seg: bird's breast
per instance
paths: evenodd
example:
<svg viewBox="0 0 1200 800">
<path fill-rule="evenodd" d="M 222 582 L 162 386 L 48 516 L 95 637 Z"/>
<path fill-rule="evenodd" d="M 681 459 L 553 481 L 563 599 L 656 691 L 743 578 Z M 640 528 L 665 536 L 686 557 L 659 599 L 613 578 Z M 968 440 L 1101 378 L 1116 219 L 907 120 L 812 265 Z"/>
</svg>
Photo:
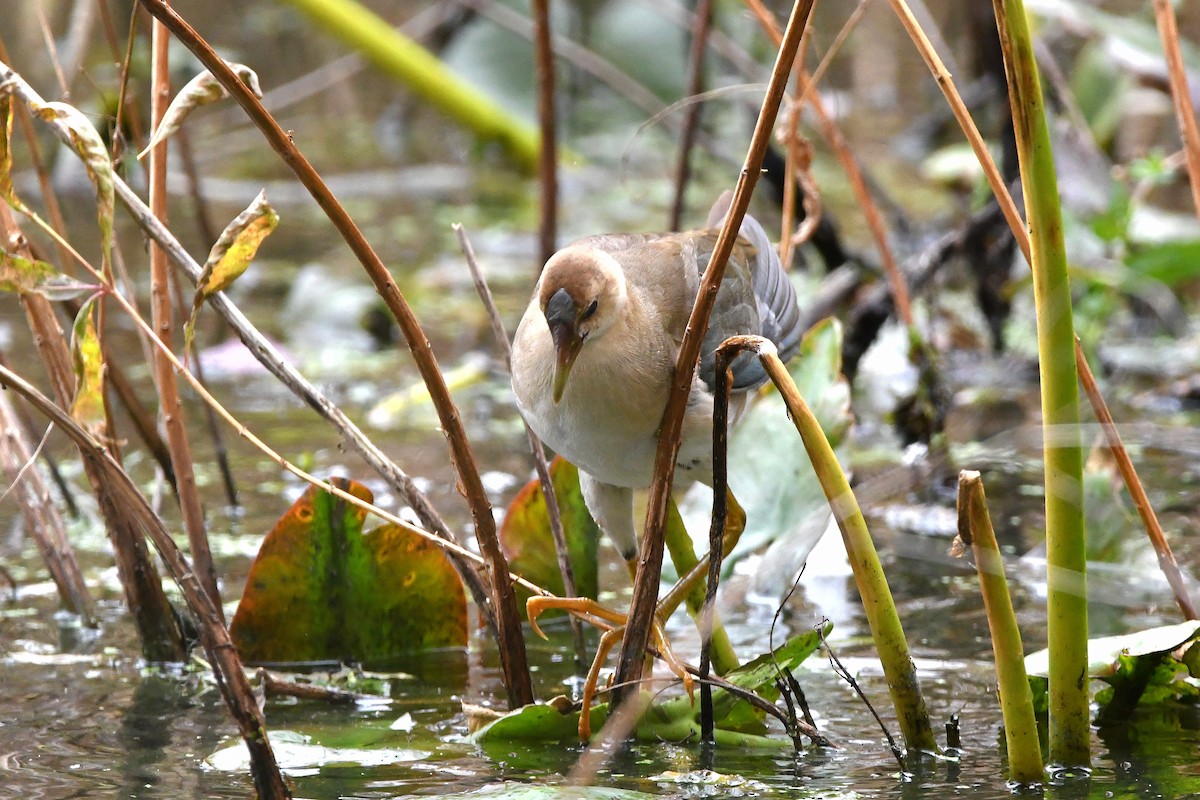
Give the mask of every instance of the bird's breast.
<svg viewBox="0 0 1200 800">
<path fill-rule="evenodd" d="M 674 355 L 640 343 L 624 343 L 609 335 L 585 343 L 578 356 L 560 402 L 553 402 L 551 381 L 554 356 L 551 337 L 541 320 L 525 318 L 517 332 L 519 357 L 513 360 L 512 383 L 519 408 L 532 429 L 547 446 L 601 482 L 617 486 L 643 487 L 649 483 L 653 467 L 657 431 L 668 395 Z"/>
</svg>

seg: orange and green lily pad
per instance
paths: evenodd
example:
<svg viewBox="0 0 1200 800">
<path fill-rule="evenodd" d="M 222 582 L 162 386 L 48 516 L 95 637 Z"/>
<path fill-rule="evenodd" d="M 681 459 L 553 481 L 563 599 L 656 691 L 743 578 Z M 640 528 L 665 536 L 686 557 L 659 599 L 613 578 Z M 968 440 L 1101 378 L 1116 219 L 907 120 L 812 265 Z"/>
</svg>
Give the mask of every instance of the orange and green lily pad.
<svg viewBox="0 0 1200 800">
<path fill-rule="evenodd" d="M 501 543 L 512 571 L 559 596 L 564 596 L 563 582 L 559 568 L 544 495 L 539 480 L 533 479 L 517 494 L 508 509 L 500 531 Z M 597 556 L 600 531 L 584 504 L 577 467 L 557 456 L 550 464 L 550 473 L 561 515 L 569 557 L 579 595 L 596 599 L 598 590 Z"/>
<path fill-rule="evenodd" d="M 440 549 L 420 536 L 396 525 L 386 525 L 363 534 L 364 510 L 315 487 L 310 487 L 277 523 L 264 540 L 253 563 L 230 632 L 239 653 L 250 663 L 287 663 L 341 661 L 369 662 L 434 648 L 465 646 L 467 636 L 466 603 L 460 580 Z M 372 492 L 359 483 L 335 479 L 335 485 L 370 503 Z"/>
</svg>

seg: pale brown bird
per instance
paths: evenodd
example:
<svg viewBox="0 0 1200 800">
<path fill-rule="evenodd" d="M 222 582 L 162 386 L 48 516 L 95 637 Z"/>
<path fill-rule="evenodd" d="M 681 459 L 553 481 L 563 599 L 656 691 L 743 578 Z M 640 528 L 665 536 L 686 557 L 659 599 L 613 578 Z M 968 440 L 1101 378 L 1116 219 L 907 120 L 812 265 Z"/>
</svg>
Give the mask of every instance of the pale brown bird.
<svg viewBox="0 0 1200 800">
<path fill-rule="evenodd" d="M 706 229 L 677 233 L 609 234 L 583 238 L 558 251 L 547 262 L 513 340 L 512 383 L 520 412 L 544 443 L 579 468 L 584 500 L 593 517 L 632 567 L 638 548 L 633 516 L 632 490 L 650 485 L 658 433 L 685 328 L 729 203 L 728 193 L 712 208 Z M 759 334 L 775 343 L 783 360 L 796 351 L 803 333 L 794 290 L 759 222 L 746 216 L 720 284 L 688 402 L 677 466 L 680 477 L 711 483 L 713 394 L 716 348 L 730 335 Z M 759 362 L 747 353 L 733 362 L 731 419 L 743 408 L 746 395 L 767 380 Z"/>
</svg>

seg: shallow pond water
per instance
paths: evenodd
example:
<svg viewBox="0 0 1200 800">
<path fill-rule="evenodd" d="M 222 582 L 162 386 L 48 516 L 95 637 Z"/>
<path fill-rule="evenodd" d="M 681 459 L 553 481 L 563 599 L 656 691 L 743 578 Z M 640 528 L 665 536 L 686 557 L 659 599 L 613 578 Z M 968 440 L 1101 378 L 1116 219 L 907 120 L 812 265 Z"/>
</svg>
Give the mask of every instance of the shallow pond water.
<svg viewBox="0 0 1200 800">
<path fill-rule="evenodd" d="M 945 555 L 953 529 L 953 483 L 958 467 L 983 470 L 1028 650 L 1044 645 L 1041 487 L 1035 368 L 1028 354 L 1030 317 L 1019 313 L 1012 324 L 1015 355 L 993 357 L 978 349 L 949 353 L 943 365 L 953 400 L 946 444 L 935 452 L 902 451 L 885 420 L 901 350 L 881 345 L 856 384 L 855 485 L 879 544 L 935 725 L 959 718 L 964 752 L 901 774 L 872 715 L 819 654 L 798 675 L 817 721 L 838 747 L 797 752 L 715 751 L 679 742 L 630 746 L 593 773 L 592 783 L 666 797 L 1009 798 L 987 629 L 972 570 Z M 249 4 L 243 26 L 227 26 L 198 8 L 194 21 L 234 58 L 253 63 L 269 88 L 305 75 L 279 113 L 342 195 L 418 311 L 444 367 L 465 376 L 456 392 L 494 503 L 501 510 L 530 472 L 521 431 L 491 339 L 447 224 L 467 224 L 507 322 L 518 319 L 534 276 L 535 188 L 439 117 L 407 101 L 383 78 L 350 65 L 331 92 L 307 72 L 343 52 L 276 4 Z M 81 522 L 70 530 L 102 607 L 103 629 L 93 637 L 60 617 L 31 542 L 21 540 L 12 503 L 0 500 L 3 563 L 20 586 L 0 610 L 0 797 L 243 798 L 253 791 L 244 769 L 217 770 L 209 759 L 236 742 L 233 724 L 204 669 L 163 672 L 144 668 L 100 532 Z M 217 219 L 231 218 L 265 184 L 284 221 L 232 296 L 420 484 L 456 530 L 469 523 L 432 411 L 419 402 L 386 414 L 379 401 L 419 382 L 404 347 L 378 347 L 359 324 L 373 292 L 341 243 L 235 109 L 218 106 L 190 122 L 210 210 Z M 297 797 L 328 799 L 466 795 L 508 781 L 558 786 L 577 764 L 581 746 L 477 746 L 468 742 L 461 703 L 500 703 L 496 654 L 486 635 L 475 635 L 467 653 L 435 654 L 402 666 L 408 675 L 386 681 L 386 699 L 346 708 L 272 698 L 266 719 L 289 754 Z M 1147 336 L 1117 316 L 1100 361 L 1118 420 L 1137 419 L 1126 435 L 1183 567 L 1200 569 L 1200 417 L 1163 386 L 1195 372 L 1196 336 L 1181 344 Z M 576 101 L 565 134 L 591 161 L 563 175 L 562 239 L 603 230 L 645 228 L 664 217 L 675 146 L 669 132 L 634 132 L 646 115 L 592 93 Z M 893 732 L 896 728 L 853 584 L 835 549 L 818 548 L 797 591 L 776 615 L 777 599 L 747 594 L 748 561 L 725 590 L 722 614 L 740 655 L 750 657 L 827 617 L 836 624 L 830 642 Z M 1181 798 L 1200 795 L 1200 714 L 1194 706 L 1140 710 L 1133 724 L 1094 732 L 1092 777 L 1050 782 L 1046 797 Z M 900 197 L 918 221 L 954 217 L 962 198 L 919 181 L 915 167 L 890 153 L 892 131 L 932 102 L 932 85 L 898 79 L 915 64 L 908 50 L 891 60 L 860 45 L 829 76 L 845 101 L 845 123 L 865 161 L 878 158 L 888 186 L 911 185 Z M 204 362 L 215 392 L 259 437 L 320 475 L 341 474 L 364 480 L 392 510 L 397 501 L 317 418 L 228 344 L 219 326 L 201 321 Z M 236 511 L 225 505 L 207 438 L 194 426 L 195 454 L 228 611 L 232 611 L 260 538 L 303 487 L 263 456 L 227 432 L 242 504 Z M 1091 571 L 1091 627 L 1096 636 L 1179 620 L 1129 509 L 1117 505 L 1098 531 L 1118 540 L 1109 563 Z M 744 147 L 750 114 L 732 102 L 712 110 L 729 151 L 707 161 L 693 197 L 708 197 L 731 180 Z M 579 692 L 565 629 L 550 626 L 551 642 L 529 641 L 538 697 Z M 35 24 L 21 17 L 14 64 L 49 95 L 53 81 Z M 0 339 L 20 371 L 39 375 L 16 304 L 0 297 Z M 56 170 L 74 230 L 91 223 L 90 193 L 65 160 Z M 600 581 L 612 606 L 628 603 L 628 578 L 609 552 Z M 867 247 L 851 202 L 835 184 L 824 188 L 855 246 Z M 148 492 L 163 494 L 164 517 L 178 529 L 176 514 L 147 460 L 134 452 L 129 469 Z M 194 253 L 209 246 L 193 229 L 184 190 L 176 189 L 176 228 Z M 693 659 L 699 647 L 690 623 L 670 627 L 681 655 Z M 889 20 L 874 14 L 863 32 L 902 45 Z M 60 438 L 48 442 L 77 489 L 83 482 Z M 450 54 L 467 74 L 493 65 L 460 49 Z M 410 3 L 375 2 L 388 18 L 408 17 Z M 149 398 L 149 372 L 128 359 L 133 379 Z M 141 259 L 140 237 L 124 229 L 127 259 Z M 961 26 L 943 3 L 930 4 L 952 33 Z M 939 316 L 930 325 L 947 342 L 956 328 Z M 299 737 L 342 754 L 303 750 Z M 119 326 L 113 340 L 140 352 Z M 838 19 L 820 28 L 831 39 Z"/>
</svg>

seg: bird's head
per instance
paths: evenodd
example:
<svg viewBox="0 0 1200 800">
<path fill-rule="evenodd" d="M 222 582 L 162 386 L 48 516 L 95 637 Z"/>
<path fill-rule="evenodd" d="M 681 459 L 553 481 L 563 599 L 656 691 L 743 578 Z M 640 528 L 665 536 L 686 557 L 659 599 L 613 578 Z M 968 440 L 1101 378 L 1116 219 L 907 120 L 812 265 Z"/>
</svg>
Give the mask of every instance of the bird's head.
<svg viewBox="0 0 1200 800">
<path fill-rule="evenodd" d="M 624 276 L 620 266 L 608 253 L 587 246 L 576 246 L 559 250 L 546 264 L 540 281 L 539 302 L 553 340 L 556 354 L 553 382 L 553 398 L 556 403 L 561 400 L 572 368 L 585 342 L 601 335 L 616 322 L 626 296 Z"/>
</svg>

